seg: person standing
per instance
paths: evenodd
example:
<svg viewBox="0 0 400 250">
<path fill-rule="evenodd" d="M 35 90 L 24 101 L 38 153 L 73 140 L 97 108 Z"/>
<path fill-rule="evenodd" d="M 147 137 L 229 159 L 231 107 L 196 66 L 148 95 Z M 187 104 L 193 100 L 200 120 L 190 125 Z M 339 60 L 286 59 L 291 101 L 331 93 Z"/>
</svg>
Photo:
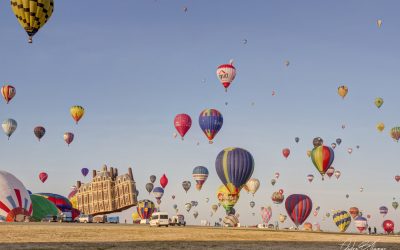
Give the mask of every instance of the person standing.
<svg viewBox="0 0 400 250">
<path fill-rule="evenodd" d="M 371 227 L 368 227 L 368 233 L 371 234 Z"/>
<path fill-rule="evenodd" d="M 377 234 L 377 230 L 375 226 L 374 227 L 374 234 Z"/>
</svg>

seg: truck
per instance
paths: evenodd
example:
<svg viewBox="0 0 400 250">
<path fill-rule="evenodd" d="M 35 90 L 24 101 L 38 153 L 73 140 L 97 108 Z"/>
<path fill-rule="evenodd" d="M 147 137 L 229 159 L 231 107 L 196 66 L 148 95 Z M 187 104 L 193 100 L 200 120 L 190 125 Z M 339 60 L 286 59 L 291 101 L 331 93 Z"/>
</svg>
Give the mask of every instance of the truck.
<svg viewBox="0 0 400 250">
<path fill-rule="evenodd" d="M 80 216 L 76 218 L 75 221 L 81 223 L 92 223 L 93 221 L 93 216 L 91 215 L 80 214 L 82 215 L 78 215 Z"/>
<path fill-rule="evenodd" d="M 72 213 L 73 212 L 67 211 L 63 212 L 61 212 L 58 219 L 60 223 L 61 222 L 73 222 Z"/>
<path fill-rule="evenodd" d="M 109 223 L 113 223 L 118 224 L 119 222 L 119 216 L 116 216 L 112 217 L 107 217 L 107 222 Z"/>
<path fill-rule="evenodd" d="M 169 225 L 173 226 L 177 225 L 179 226 L 183 225 L 184 227 L 186 224 L 186 223 L 184 219 L 184 215 L 180 214 L 178 214 L 176 215 L 171 217 L 169 223 Z"/>
<path fill-rule="evenodd" d="M 106 223 L 107 221 L 107 216 L 105 215 L 96 215 L 98 216 L 94 216 L 93 219 L 93 223 Z"/>
</svg>

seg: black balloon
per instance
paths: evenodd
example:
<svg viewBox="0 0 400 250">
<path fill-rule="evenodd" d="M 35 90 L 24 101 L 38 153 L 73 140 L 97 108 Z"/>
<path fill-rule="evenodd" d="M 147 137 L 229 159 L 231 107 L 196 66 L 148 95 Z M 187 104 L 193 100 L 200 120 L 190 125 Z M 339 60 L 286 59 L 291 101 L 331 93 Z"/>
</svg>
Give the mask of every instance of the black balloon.
<svg viewBox="0 0 400 250">
<path fill-rule="evenodd" d="M 317 147 L 323 145 L 323 139 L 321 137 L 317 137 L 313 139 L 313 143 L 314 147 Z"/>
</svg>

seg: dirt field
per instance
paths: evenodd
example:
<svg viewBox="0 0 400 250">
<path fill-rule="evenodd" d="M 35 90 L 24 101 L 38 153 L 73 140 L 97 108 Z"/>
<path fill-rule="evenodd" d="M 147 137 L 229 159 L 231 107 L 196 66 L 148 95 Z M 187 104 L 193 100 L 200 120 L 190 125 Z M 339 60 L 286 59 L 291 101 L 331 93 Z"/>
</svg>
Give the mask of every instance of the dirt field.
<svg viewBox="0 0 400 250">
<path fill-rule="evenodd" d="M 273 231 L 257 229 L 240 229 L 193 227 L 182 227 L 152 228 L 145 226 L 126 224 L 115 225 L 103 224 L 70 224 L 48 223 L 2 223 L 0 227 L 0 249 L 104 249 L 211 249 L 283 249 L 324 249 L 371 250 L 379 248 L 384 249 L 400 249 L 400 236 L 388 236 L 380 235 L 376 236 L 349 234 L 307 232 L 279 231 Z M 364 242 L 362 247 L 359 242 Z M 370 245 L 375 242 L 374 246 Z"/>
</svg>

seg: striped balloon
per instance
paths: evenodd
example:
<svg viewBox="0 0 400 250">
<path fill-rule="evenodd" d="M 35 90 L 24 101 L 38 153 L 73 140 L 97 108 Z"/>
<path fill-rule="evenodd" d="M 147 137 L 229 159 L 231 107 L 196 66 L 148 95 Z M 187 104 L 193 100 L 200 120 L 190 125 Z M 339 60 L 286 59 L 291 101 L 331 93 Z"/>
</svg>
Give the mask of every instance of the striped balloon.
<svg viewBox="0 0 400 250">
<path fill-rule="evenodd" d="M 223 124 L 223 117 L 221 113 L 218 110 L 214 109 L 204 109 L 200 114 L 199 119 L 199 123 L 200 127 L 209 140 L 210 145 L 211 143 L 214 138 L 221 128 Z"/>
<path fill-rule="evenodd" d="M 139 215 L 141 219 L 149 219 L 154 211 L 155 207 L 155 204 L 151 201 L 146 199 L 144 200 L 140 200 L 138 203 L 137 208 L 137 212 Z"/>
<path fill-rule="evenodd" d="M 351 221 L 351 217 L 349 213 L 345 211 L 341 211 L 337 210 L 336 212 L 335 210 L 332 216 L 334 222 L 339 229 L 340 232 L 345 232 L 349 226 Z"/>
<path fill-rule="evenodd" d="M 399 141 L 400 137 L 400 127 L 393 127 L 390 132 L 390 136 L 397 142 Z"/>
<path fill-rule="evenodd" d="M 382 214 L 384 217 L 388 212 L 388 208 L 386 206 L 382 206 L 379 208 L 380 214 Z"/>
<path fill-rule="evenodd" d="M 322 177 L 323 178 L 326 172 L 333 162 L 334 158 L 334 152 L 332 148 L 325 146 L 319 146 L 315 148 L 314 148 L 311 153 L 311 158 L 314 165 L 320 173 Z"/>
<path fill-rule="evenodd" d="M 260 211 L 262 219 L 265 224 L 269 224 L 268 223 L 270 220 L 272 216 L 272 210 L 270 206 L 266 207 L 268 208 L 262 207 L 261 209 L 261 213 Z"/>
<path fill-rule="evenodd" d="M 16 89 L 13 86 L 9 85 L 3 85 L 1 89 L 1 93 L 7 104 L 8 104 L 10 100 L 14 97 L 16 93 Z"/>
<path fill-rule="evenodd" d="M 153 192 L 154 197 L 155 197 L 158 204 L 162 203 L 161 202 L 161 198 L 163 197 L 164 193 L 164 189 L 160 187 L 155 187 L 152 192 Z"/>
<path fill-rule="evenodd" d="M 286 198 L 285 205 L 286 210 L 289 216 L 296 226 L 297 227 L 303 223 L 308 217 L 310 214 L 312 210 L 312 202 L 310 198 L 306 195 L 300 194 L 293 194 Z"/>
<path fill-rule="evenodd" d="M 244 149 L 231 147 L 232 148 L 226 148 L 219 153 L 216 159 L 215 165 L 217 174 L 224 185 L 227 185 L 228 183 L 232 183 L 236 189 L 240 190 L 246 183 L 250 178 L 254 170 L 254 160 L 252 155 L 248 151 Z"/>
<path fill-rule="evenodd" d="M 359 231 L 361 233 L 366 230 L 367 226 L 368 228 L 368 223 L 366 218 L 361 216 L 359 216 L 355 218 L 354 223 L 356 227 Z"/>
<path fill-rule="evenodd" d="M 235 78 L 236 74 L 236 70 L 234 66 L 233 65 L 233 61 L 231 60 L 232 61 L 228 64 L 224 64 L 219 66 L 216 73 L 218 78 L 225 89 L 226 92 L 227 90 L 227 89 Z"/>
<path fill-rule="evenodd" d="M 207 168 L 203 166 L 198 166 L 194 168 L 192 174 L 193 177 L 196 182 L 196 189 L 200 191 L 203 185 L 207 179 L 209 174 L 209 172 Z"/>
</svg>

